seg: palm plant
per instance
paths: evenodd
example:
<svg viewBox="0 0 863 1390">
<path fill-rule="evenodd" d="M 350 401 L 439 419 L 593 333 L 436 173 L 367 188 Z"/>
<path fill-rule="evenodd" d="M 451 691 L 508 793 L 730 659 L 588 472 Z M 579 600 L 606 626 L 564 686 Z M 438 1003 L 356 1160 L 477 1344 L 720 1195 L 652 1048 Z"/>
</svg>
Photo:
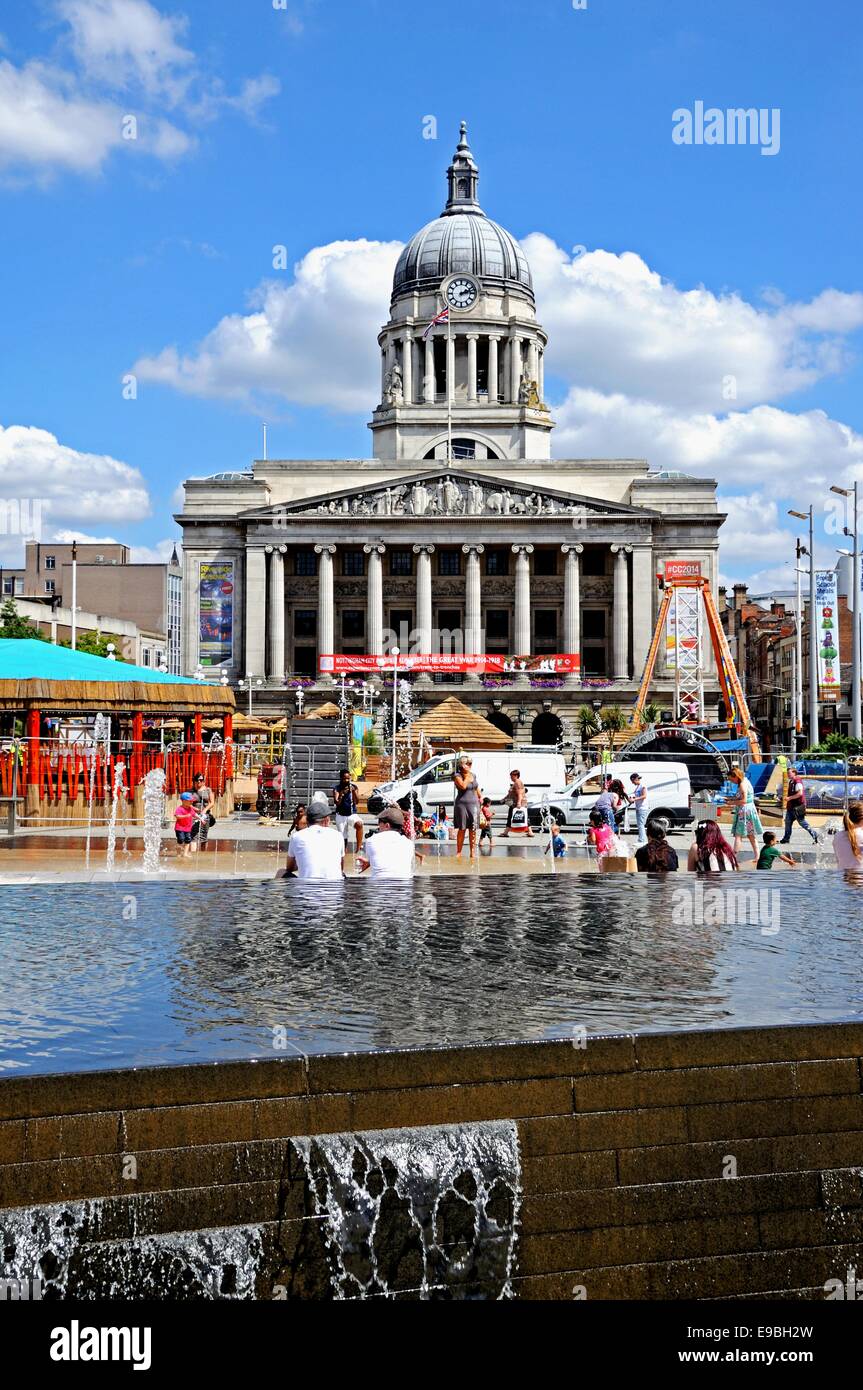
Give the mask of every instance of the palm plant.
<svg viewBox="0 0 863 1390">
<path fill-rule="evenodd" d="M 601 709 L 600 715 L 602 730 L 608 737 L 608 753 L 613 756 L 614 748 L 614 735 L 622 731 L 628 727 L 628 717 L 618 704 Z"/>
</svg>

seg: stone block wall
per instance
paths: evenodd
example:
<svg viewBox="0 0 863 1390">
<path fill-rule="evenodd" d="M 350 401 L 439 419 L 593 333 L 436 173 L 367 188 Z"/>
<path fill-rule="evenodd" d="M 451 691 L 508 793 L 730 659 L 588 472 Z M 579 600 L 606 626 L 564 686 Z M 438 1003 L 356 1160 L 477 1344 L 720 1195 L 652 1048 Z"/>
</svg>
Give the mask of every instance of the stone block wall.
<svg viewBox="0 0 863 1390">
<path fill-rule="evenodd" d="M 477 1253 L 466 1282 L 453 1292 L 445 1272 L 431 1297 L 498 1297 L 503 1290 L 530 1299 L 825 1297 L 825 1283 L 863 1265 L 863 1024 L 839 1024 L 579 1038 L 544 1043 L 369 1053 L 0 1080 L 0 1274 L 14 1273 L 27 1241 L 39 1252 L 48 1295 L 98 1297 L 119 1282 L 129 1296 L 328 1298 L 336 1294 L 332 1241 L 306 1167 L 311 1136 L 407 1130 L 413 1146 L 435 1145 L 437 1128 L 514 1121 L 521 1172 L 520 1205 L 491 1192 L 489 1227 L 501 1239 L 509 1221 L 513 1259 L 507 1280 Z M 359 1252 L 359 1285 L 386 1276 L 384 1292 L 428 1296 L 418 1271 L 416 1230 L 393 1197 L 378 1249 Z M 464 1248 L 466 1208 L 457 1204 L 442 1216 L 441 1246 Z"/>
</svg>

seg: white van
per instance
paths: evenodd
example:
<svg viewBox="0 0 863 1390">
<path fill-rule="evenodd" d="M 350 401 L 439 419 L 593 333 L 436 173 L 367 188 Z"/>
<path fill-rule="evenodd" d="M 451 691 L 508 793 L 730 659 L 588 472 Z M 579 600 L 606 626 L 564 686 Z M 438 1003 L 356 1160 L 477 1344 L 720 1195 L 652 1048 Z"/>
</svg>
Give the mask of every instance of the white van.
<svg viewBox="0 0 863 1390">
<path fill-rule="evenodd" d="M 659 761 L 651 762 L 628 761 L 621 763 L 606 763 L 579 774 L 562 792 L 550 791 L 547 801 L 541 796 L 530 795 L 528 800 L 529 818 L 532 826 L 542 825 L 544 809 L 560 825 L 586 827 L 590 813 L 601 790 L 603 777 L 610 774 L 613 779 L 619 779 L 630 796 L 635 791 L 630 780 L 632 773 L 639 773 L 647 791 L 647 822 L 658 824 L 666 831 L 684 828 L 693 821 L 689 770 L 684 763 Z M 628 820 L 630 830 L 635 830 L 635 809 L 630 809 Z"/>
<path fill-rule="evenodd" d="M 530 797 L 539 797 L 565 785 L 566 762 L 556 748 L 535 747 L 528 750 L 495 752 L 463 750 L 472 758 L 472 770 L 483 796 L 488 796 L 496 806 L 502 803 L 509 790 L 511 770 L 518 769 Z M 386 805 L 400 800 L 413 791 L 424 809 L 432 811 L 439 805 L 453 808 L 456 792 L 454 781 L 456 753 L 448 752 L 436 755 L 412 771 L 410 776 L 376 787 L 368 799 L 369 813 L 376 814 Z"/>
</svg>

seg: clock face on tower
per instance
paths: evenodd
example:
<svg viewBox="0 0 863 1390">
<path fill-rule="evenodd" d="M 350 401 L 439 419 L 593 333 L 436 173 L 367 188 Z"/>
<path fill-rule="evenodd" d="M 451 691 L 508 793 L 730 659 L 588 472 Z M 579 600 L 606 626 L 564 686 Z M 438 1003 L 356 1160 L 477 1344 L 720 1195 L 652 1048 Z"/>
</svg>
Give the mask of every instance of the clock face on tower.
<svg viewBox="0 0 863 1390">
<path fill-rule="evenodd" d="M 450 308 L 457 310 L 467 310 L 471 308 L 478 298 L 478 287 L 475 281 L 467 276 L 455 276 L 448 282 L 445 292 L 446 301 Z"/>
</svg>

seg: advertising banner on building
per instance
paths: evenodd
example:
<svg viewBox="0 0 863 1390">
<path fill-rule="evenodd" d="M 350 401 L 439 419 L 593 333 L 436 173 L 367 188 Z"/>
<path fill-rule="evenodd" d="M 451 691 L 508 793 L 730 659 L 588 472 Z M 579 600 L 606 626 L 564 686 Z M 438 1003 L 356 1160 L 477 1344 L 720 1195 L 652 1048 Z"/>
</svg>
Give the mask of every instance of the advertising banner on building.
<svg viewBox="0 0 863 1390">
<path fill-rule="evenodd" d="M 816 571 L 815 633 L 817 642 L 819 702 L 838 702 L 841 696 L 840 681 L 838 576 L 835 570 Z"/>
<path fill-rule="evenodd" d="M 396 664 L 399 670 L 405 672 L 491 674 L 577 674 L 580 668 L 580 655 L 576 653 L 527 658 L 517 658 L 500 655 L 422 654 L 406 653 L 395 658 L 391 655 L 378 656 L 355 654 L 340 655 L 326 654 L 320 656 L 319 665 L 321 673 L 331 674 L 368 673 L 391 671 Z"/>
<path fill-rule="evenodd" d="M 199 574 L 199 660 L 203 667 L 212 667 L 231 660 L 233 655 L 233 622 L 234 568 L 233 561 L 215 563 L 201 562 Z"/>
<path fill-rule="evenodd" d="M 674 559 L 664 561 L 665 581 L 695 579 L 701 578 L 701 562 L 697 560 Z"/>
</svg>

